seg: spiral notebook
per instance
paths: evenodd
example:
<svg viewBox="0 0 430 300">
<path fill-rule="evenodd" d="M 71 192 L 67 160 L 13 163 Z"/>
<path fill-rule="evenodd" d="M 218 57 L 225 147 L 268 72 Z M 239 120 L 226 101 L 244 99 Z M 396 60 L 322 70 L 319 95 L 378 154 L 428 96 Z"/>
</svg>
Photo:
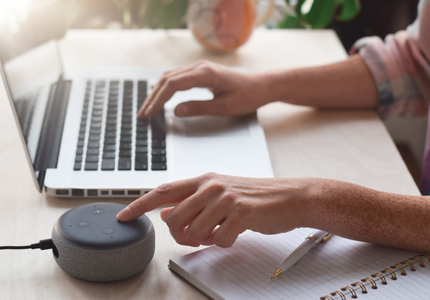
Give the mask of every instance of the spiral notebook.
<svg viewBox="0 0 430 300">
<path fill-rule="evenodd" d="M 263 235 L 252 231 L 241 236 L 231 248 L 224 249 L 214 246 L 183 256 L 171 259 L 168 267 L 189 282 L 209 297 L 215 299 L 349 299 L 430 299 L 430 254 L 418 254 L 413 252 L 346 239 L 335 236 L 312 250 L 288 271 L 275 279 L 270 279 L 272 272 L 313 230 L 306 228 L 300 228 L 287 233 L 275 235 Z"/>
</svg>

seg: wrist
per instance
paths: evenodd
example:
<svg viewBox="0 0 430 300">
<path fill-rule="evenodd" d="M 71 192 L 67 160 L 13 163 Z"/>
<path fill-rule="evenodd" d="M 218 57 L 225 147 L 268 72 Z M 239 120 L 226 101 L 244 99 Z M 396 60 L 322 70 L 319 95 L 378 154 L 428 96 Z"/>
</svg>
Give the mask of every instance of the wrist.
<svg viewBox="0 0 430 300">
<path fill-rule="evenodd" d="M 286 228 L 289 230 L 302 227 L 313 227 L 314 221 L 312 216 L 315 215 L 314 211 L 316 206 L 314 201 L 317 201 L 318 191 L 313 180 L 315 178 L 309 178 L 306 177 L 302 178 L 284 178 L 284 201 L 285 206 L 282 211 L 287 212 L 287 218 L 285 218 Z"/>
<path fill-rule="evenodd" d="M 256 83 L 258 83 L 262 90 L 264 95 L 266 104 L 279 101 L 285 102 L 289 102 L 288 99 L 292 99 L 295 84 L 294 81 L 295 75 L 294 70 L 290 70 L 286 71 L 273 71 L 259 74 L 255 75 Z"/>
</svg>

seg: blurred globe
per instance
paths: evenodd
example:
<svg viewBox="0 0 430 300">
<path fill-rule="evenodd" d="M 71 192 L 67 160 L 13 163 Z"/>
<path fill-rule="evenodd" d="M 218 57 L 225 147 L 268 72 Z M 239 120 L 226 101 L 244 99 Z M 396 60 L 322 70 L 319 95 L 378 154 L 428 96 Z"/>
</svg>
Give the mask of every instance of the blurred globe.
<svg viewBox="0 0 430 300">
<path fill-rule="evenodd" d="M 237 48 L 243 45 L 250 37 L 255 26 L 256 20 L 256 4 L 255 0 L 189 0 L 188 18 L 189 26 L 198 42 L 207 48 L 212 50 L 226 52 Z"/>
</svg>

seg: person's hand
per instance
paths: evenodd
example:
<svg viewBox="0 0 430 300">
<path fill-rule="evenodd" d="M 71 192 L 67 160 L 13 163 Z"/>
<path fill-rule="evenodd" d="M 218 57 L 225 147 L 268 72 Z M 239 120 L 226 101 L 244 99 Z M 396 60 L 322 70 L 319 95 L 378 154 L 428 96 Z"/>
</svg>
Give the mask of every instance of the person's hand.
<svg viewBox="0 0 430 300">
<path fill-rule="evenodd" d="M 268 96 L 263 84 L 264 76 L 245 74 L 224 66 L 202 60 L 191 65 L 176 69 L 165 73 L 154 87 L 152 91 L 143 104 L 138 114 L 138 118 L 144 118 L 155 114 L 162 109 L 163 105 L 178 91 L 188 90 L 194 87 L 204 87 L 210 89 L 214 95 L 214 99 L 210 101 L 191 101 L 177 105 L 174 113 L 178 116 L 211 115 L 234 116 L 245 115 L 254 112 L 258 108 L 268 102 Z"/>
<path fill-rule="evenodd" d="M 215 244 L 222 247 L 230 247 L 241 233 L 248 229 L 266 234 L 274 234 L 289 231 L 297 227 L 305 226 L 306 222 L 302 212 L 307 211 L 306 202 L 303 198 L 310 182 L 305 178 L 297 179 L 278 179 L 274 178 L 266 179 L 245 178 L 221 175 L 210 173 L 194 178 L 175 182 L 162 185 L 133 202 L 116 216 L 121 221 L 129 221 L 137 218 L 146 212 L 166 204 L 176 204 L 176 206 L 162 209 L 160 214 L 162 219 L 166 222 L 172 235 L 178 244 L 194 246 Z"/>
</svg>

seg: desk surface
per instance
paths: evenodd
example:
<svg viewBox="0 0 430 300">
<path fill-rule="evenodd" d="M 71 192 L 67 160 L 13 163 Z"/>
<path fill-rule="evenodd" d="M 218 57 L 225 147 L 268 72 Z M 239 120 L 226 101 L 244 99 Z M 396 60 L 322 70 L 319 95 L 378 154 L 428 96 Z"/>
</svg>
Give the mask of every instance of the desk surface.
<svg viewBox="0 0 430 300">
<path fill-rule="evenodd" d="M 275 177 L 288 177 L 311 176 L 344 180 L 379 190 L 412 195 L 420 194 L 383 124 L 373 111 L 357 111 L 318 110 L 279 103 L 273 103 L 258 110 L 259 120 L 265 131 Z M 70 31 L 61 43 L 66 68 L 88 66 L 182 66 L 201 58 L 233 66 L 242 66 L 253 72 L 279 68 L 290 68 L 326 64 L 346 59 L 346 54 L 333 31 L 304 31 L 300 30 L 282 31 L 256 31 L 250 41 L 238 51 L 223 55 L 207 52 L 198 45 L 187 31 L 178 30 L 166 31 L 133 30 L 129 31 Z M 156 252 L 153 260 L 145 271 L 129 279 L 112 283 L 92 283 L 76 279 L 64 273 L 55 263 L 50 252 L 37 250 L 5 251 L 0 252 L 0 299 L 205 299 L 204 295 L 168 270 L 167 266 L 169 258 L 186 254 L 196 249 L 177 245 L 159 216 L 159 210 L 148 213 L 156 228 Z M 30 174 L 16 128 L 11 125 L 13 121 L 4 90 L 0 86 L 0 126 L 3 130 L 0 136 L 0 189 L 2 193 L 0 197 L 0 245 L 25 245 L 49 237 L 54 223 L 61 214 L 71 208 L 94 200 L 71 199 L 67 200 L 50 197 L 37 192 Z M 117 202 L 126 204 L 131 201 L 118 199 Z"/>
</svg>

